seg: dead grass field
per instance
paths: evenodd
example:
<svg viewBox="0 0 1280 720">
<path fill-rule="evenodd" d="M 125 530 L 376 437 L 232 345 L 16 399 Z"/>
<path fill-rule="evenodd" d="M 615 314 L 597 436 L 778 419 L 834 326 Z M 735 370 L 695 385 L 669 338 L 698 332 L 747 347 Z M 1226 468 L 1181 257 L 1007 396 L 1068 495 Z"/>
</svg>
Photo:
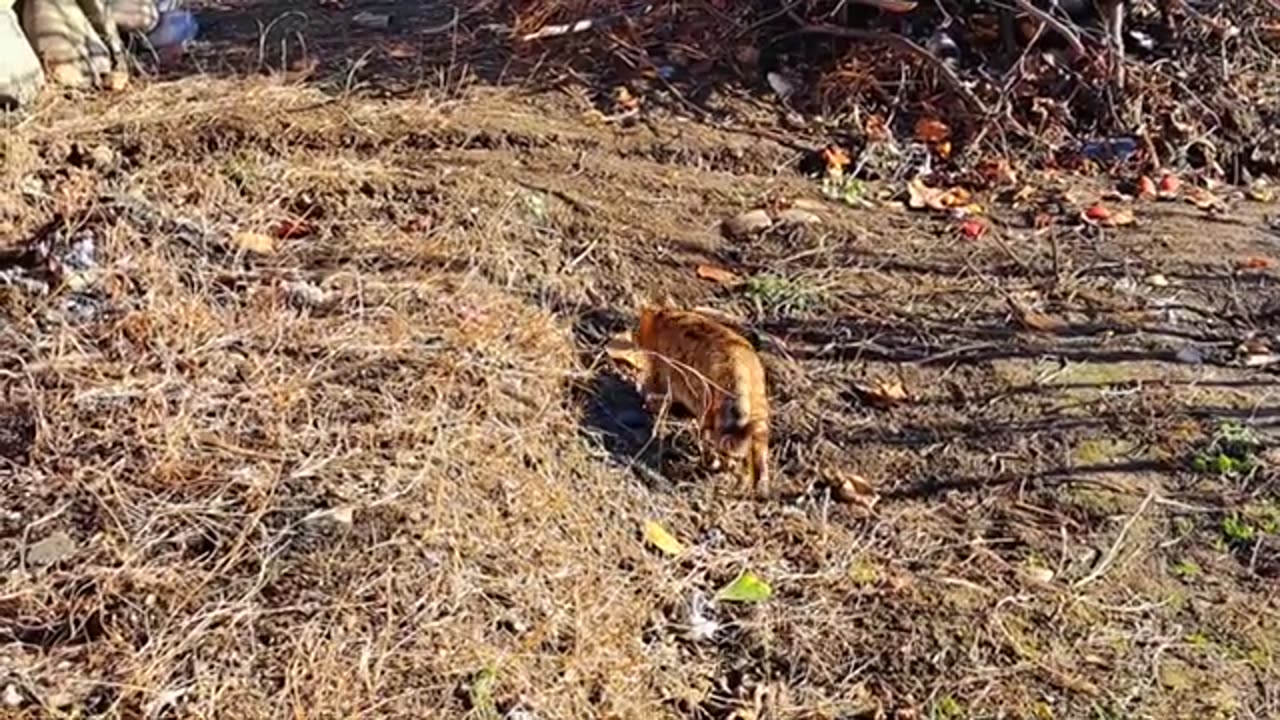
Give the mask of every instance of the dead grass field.
<svg viewBox="0 0 1280 720">
<path fill-rule="evenodd" d="M 4 138 L 0 236 L 13 249 L 43 238 L 49 252 L 6 253 L 0 273 L 0 691 L 9 717 L 425 718 L 1276 718 L 1280 712 L 1280 498 L 1270 450 L 1280 407 L 1274 370 L 1242 368 L 1234 348 L 1250 333 L 1277 334 L 1280 289 L 1274 269 L 1239 269 L 1243 258 L 1276 256 L 1268 206 L 1240 201 L 1214 219 L 1183 203 L 1142 205 L 1137 228 L 1033 234 L 1013 224 L 972 243 L 954 238 L 949 222 L 911 213 L 827 205 L 823 224 L 738 242 L 721 239 L 718 222 L 769 197 L 822 199 L 815 183 L 795 173 L 797 153 L 770 140 L 671 119 L 625 131 L 587 124 L 564 100 L 482 88 L 381 100 L 333 96 L 272 80 L 201 78 L 154 83 L 86 106 L 55 99 Z M 631 390 L 600 358 L 605 338 L 629 325 L 636 302 L 663 293 L 741 317 L 771 372 L 779 498 L 763 503 L 728 495 L 726 479 L 705 476 L 679 426 L 652 427 Z M 776 593 L 761 605 L 701 604 L 744 569 L 766 578 Z M 875 482 L 884 497 L 870 516 L 829 500 L 828 485 L 851 472 Z M 314 231 L 253 254 L 234 239 L 301 216 Z M 656 519 L 690 548 L 673 560 L 642 544 L 643 520 Z M 910 399 L 887 410 L 870 405 L 855 385 L 900 380 Z M 754 280 L 734 289 L 697 279 L 695 265 L 710 262 Z M 1015 323 L 1009 297 L 1055 320 L 1037 332 Z M 1197 452 L 1212 465 L 1227 457 L 1258 465 L 1222 476 L 1192 466 Z M 691 632 L 694 605 L 720 626 L 710 638 Z"/>
</svg>

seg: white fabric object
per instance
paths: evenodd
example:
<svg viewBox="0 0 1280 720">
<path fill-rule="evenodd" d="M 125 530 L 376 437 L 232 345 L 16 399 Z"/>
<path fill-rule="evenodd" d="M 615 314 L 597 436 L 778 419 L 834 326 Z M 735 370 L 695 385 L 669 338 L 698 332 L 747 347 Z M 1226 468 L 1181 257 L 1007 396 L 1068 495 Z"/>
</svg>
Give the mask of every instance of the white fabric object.
<svg viewBox="0 0 1280 720">
<path fill-rule="evenodd" d="M 106 0 L 107 5 L 121 31 L 148 33 L 154 29 L 159 21 L 160 11 L 155 0 Z"/>
<path fill-rule="evenodd" d="M 24 3 L 22 24 L 31 40 L 31 44 L 52 82 L 71 87 L 90 87 L 96 78 L 106 75 L 111 69 L 110 53 L 105 43 L 74 0 L 28 0 Z"/>
<path fill-rule="evenodd" d="M 20 106 L 28 104 L 37 96 L 44 82 L 44 75 L 38 59 L 12 8 L 13 0 L 0 0 L 0 105 L 13 104 Z"/>
</svg>

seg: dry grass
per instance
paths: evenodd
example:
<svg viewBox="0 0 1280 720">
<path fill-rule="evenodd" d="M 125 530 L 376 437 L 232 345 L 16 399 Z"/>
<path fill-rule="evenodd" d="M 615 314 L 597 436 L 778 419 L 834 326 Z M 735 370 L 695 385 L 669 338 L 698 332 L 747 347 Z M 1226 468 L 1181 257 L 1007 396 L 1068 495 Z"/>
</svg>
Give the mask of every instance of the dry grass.
<svg viewBox="0 0 1280 720">
<path fill-rule="evenodd" d="M 1271 501 L 1270 484 L 1198 495 L 1196 483 L 1160 467 L 1075 486 L 1042 477 L 1084 440 L 1166 437 L 1188 416 L 1178 389 L 1081 401 L 1098 423 L 1078 423 L 1080 408 L 1050 411 L 1080 387 L 1026 399 L 996 361 L 928 365 L 892 356 L 941 326 L 956 333 L 918 351 L 969 345 L 992 323 L 990 290 L 956 268 L 969 251 L 931 238 L 924 223 L 835 209 L 829 234 L 726 248 L 708 232 L 722 215 L 768 192 L 813 192 L 801 178 L 772 172 L 792 159 L 785 147 L 691 126 L 672 138 L 618 134 L 478 88 L 462 102 L 333 100 L 294 86 L 200 79 L 153 85 L 85 107 L 53 100 L 7 138 L 0 223 L 20 240 L 60 212 L 53 254 L 66 253 L 67 226 L 92 233 L 98 265 L 85 290 L 0 287 L 4 403 L 0 415 L 0 679 L 36 718 L 61 705 L 121 717 L 538 717 L 846 718 L 914 711 L 916 717 L 1267 717 L 1276 711 L 1278 610 L 1270 579 L 1212 543 L 1219 510 Z M 662 290 L 746 315 L 772 335 L 791 333 L 790 354 L 769 353 L 779 410 L 779 465 L 790 496 L 766 505 L 726 496 L 725 486 L 691 468 L 684 440 L 651 442 L 624 387 L 594 365 L 601 338 L 627 321 L 634 301 Z M 814 290 L 815 304 L 795 313 L 691 282 L 692 257 L 714 258 L 745 274 L 771 268 Z M 710 609 L 721 629 L 712 640 L 689 637 L 690 607 L 747 568 L 766 578 L 778 593 L 760 606 Z M 871 519 L 829 503 L 819 479 L 851 470 L 868 474 L 891 495 Z M 914 403 L 892 415 L 847 400 L 849 380 L 874 372 L 902 372 Z M 245 252 L 232 238 L 301 215 L 316 229 L 262 257 Z M 692 548 L 685 558 L 664 559 L 641 544 L 639 525 L 654 517 Z M 62 532 L 76 549 L 49 567 L 31 562 L 32 545 Z M 973 474 L 994 480 L 971 491 L 919 491 Z M 1189 581 L 1170 570 L 1181 558 L 1196 557 L 1204 578 Z M 1001 336 L 1006 347 L 1034 353 L 1075 352 Z M 100 145 L 112 151 L 107 163 L 79 158 Z M 997 250 L 971 259 L 998 270 Z"/>
</svg>

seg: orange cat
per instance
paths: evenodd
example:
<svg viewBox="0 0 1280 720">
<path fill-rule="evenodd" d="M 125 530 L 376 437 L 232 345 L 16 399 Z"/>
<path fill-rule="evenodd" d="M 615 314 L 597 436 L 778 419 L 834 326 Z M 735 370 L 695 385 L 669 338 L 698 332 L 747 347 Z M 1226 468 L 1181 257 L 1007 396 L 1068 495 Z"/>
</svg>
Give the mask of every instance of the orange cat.
<svg viewBox="0 0 1280 720">
<path fill-rule="evenodd" d="M 669 400 L 682 407 L 699 420 L 702 455 L 713 470 L 720 468 L 720 454 L 741 466 L 740 480 L 751 484 L 758 495 L 768 495 L 770 482 L 768 467 L 769 413 L 765 373 L 760 359 L 751 344 L 743 337 L 729 328 L 699 313 L 680 310 L 665 304 L 660 307 L 644 307 L 640 313 L 639 325 L 633 334 L 634 343 L 644 353 L 639 384 L 649 410 Z"/>
</svg>

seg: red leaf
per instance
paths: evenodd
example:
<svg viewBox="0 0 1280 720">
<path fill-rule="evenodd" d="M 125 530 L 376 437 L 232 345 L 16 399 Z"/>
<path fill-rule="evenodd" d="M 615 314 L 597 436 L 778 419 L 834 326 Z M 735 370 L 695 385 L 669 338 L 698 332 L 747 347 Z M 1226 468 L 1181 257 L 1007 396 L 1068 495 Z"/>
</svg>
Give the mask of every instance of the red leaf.
<svg viewBox="0 0 1280 720">
<path fill-rule="evenodd" d="M 302 238 L 310 235 L 314 232 L 314 228 L 310 224 L 303 220 L 293 219 L 284 219 L 276 227 L 275 231 L 278 238 L 285 239 Z"/>
<path fill-rule="evenodd" d="M 986 224 L 979 220 L 975 219 L 969 219 L 960 224 L 959 228 L 962 235 L 967 239 L 976 240 L 984 236 L 988 228 Z"/>
<path fill-rule="evenodd" d="M 1111 215 L 1111 211 L 1101 205 L 1093 205 L 1086 209 L 1084 214 L 1087 219 L 1095 221 L 1100 221 L 1108 219 Z"/>
</svg>

